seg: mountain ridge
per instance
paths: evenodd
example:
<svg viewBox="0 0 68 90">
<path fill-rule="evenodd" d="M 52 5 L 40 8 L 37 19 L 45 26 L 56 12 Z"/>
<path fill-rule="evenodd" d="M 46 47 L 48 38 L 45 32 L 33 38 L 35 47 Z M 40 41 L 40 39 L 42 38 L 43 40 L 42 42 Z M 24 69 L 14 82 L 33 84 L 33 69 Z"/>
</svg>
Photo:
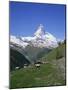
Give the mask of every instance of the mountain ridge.
<svg viewBox="0 0 68 90">
<path fill-rule="evenodd" d="M 47 32 L 44 31 L 44 26 L 41 24 L 40 24 L 37 29 L 36 32 L 35 32 L 33 37 L 29 36 L 30 37 L 18 37 L 11 35 L 10 36 L 10 42 L 14 44 L 17 44 L 18 46 L 22 46 L 22 48 L 24 48 L 29 45 L 34 45 L 32 46 L 37 47 L 44 48 L 42 47 L 49 48 L 54 48 L 58 46 L 58 42 L 56 38 L 57 37 L 54 37 L 51 33 Z"/>
</svg>

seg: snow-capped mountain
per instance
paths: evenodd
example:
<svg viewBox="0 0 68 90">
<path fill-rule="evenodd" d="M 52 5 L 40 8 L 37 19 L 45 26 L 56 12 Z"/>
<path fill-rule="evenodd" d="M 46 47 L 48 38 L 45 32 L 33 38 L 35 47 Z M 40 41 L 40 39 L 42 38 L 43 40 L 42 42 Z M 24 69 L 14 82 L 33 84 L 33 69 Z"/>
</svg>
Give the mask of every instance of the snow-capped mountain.
<svg viewBox="0 0 68 90">
<path fill-rule="evenodd" d="M 28 36 L 30 37 L 20 37 L 12 36 L 11 34 L 10 39 L 11 44 L 17 44 L 15 45 L 20 46 L 24 48 L 28 45 L 33 45 L 34 47 L 38 47 L 43 48 L 41 47 L 50 48 L 54 48 L 58 46 L 58 44 L 57 40 L 51 33 L 47 32 L 45 32 L 44 27 L 41 23 L 34 34 L 34 36 L 32 37 Z"/>
<path fill-rule="evenodd" d="M 44 36 L 45 34 L 44 28 L 42 24 L 41 23 L 37 30 L 34 34 L 36 37 L 42 38 L 43 34 Z"/>
<path fill-rule="evenodd" d="M 17 46 L 22 46 L 24 49 L 28 44 L 29 43 L 25 42 L 19 38 L 18 38 L 15 36 L 10 36 L 10 42 L 11 44 L 9 45 L 13 47 L 15 43 Z"/>
</svg>

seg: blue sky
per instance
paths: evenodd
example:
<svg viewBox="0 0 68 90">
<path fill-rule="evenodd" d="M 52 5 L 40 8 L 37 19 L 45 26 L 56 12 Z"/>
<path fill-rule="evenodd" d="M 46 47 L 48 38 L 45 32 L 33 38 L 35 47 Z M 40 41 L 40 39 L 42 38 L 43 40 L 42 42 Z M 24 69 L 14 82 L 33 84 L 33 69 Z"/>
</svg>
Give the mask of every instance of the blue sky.
<svg viewBox="0 0 68 90">
<path fill-rule="evenodd" d="M 10 2 L 10 33 L 11 35 L 22 36 L 32 36 L 36 30 L 38 25 L 41 24 L 45 25 L 44 26 L 44 28 L 46 32 L 50 32 L 52 34 L 57 38 L 62 39 L 64 39 L 65 35 L 65 5 L 48 4 L 46 4 L 33 3 L 17 2 Z"/>
</svg>

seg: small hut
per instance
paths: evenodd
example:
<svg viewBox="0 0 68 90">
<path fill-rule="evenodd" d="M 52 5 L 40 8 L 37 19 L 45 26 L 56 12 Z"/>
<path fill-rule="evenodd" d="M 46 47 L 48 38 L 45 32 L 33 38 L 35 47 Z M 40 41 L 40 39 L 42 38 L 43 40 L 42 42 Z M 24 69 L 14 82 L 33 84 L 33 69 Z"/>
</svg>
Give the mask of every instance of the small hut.
<svg viewBox="0 0 68 90">
<path fill-rule="evenodd" d="M 26 64 L 24 64 L 24 68 L 27 68 L 28 65 Z"/>
<path fill-rule="evenodd" d="M 35 65 L 38 69 L 42 63 L 42 62 L 39 61 L 35 63 Z"/>
</svg>

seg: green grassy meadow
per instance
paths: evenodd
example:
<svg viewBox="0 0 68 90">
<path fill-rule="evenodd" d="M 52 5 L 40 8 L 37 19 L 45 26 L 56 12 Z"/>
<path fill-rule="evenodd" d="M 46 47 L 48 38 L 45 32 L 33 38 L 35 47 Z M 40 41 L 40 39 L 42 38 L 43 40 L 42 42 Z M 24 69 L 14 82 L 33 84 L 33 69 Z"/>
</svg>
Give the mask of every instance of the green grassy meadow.
<svg viewBox="0 0 68 90">
<path fill-rule="evenodd" d="M 39 87 L 54 86 L 59 86 L 64 85 L 66 84 L 65 71 L 65 44 L 60 45 L 58 48 L 53 49 L 51 52 L 46 55 L 45 55 L 41 58 L 39 59 L 46 62 L 47 62 L 49 63 L 41 64 L 42 65 L 38 68 L 33 65 L 31 67 L 18 69 L 19 70 L 15 70 L 11 72 L 10 73 L 10 88 L 14 88 L 12 89 L 19 88 L 24 88 Z"/>
</svg>

